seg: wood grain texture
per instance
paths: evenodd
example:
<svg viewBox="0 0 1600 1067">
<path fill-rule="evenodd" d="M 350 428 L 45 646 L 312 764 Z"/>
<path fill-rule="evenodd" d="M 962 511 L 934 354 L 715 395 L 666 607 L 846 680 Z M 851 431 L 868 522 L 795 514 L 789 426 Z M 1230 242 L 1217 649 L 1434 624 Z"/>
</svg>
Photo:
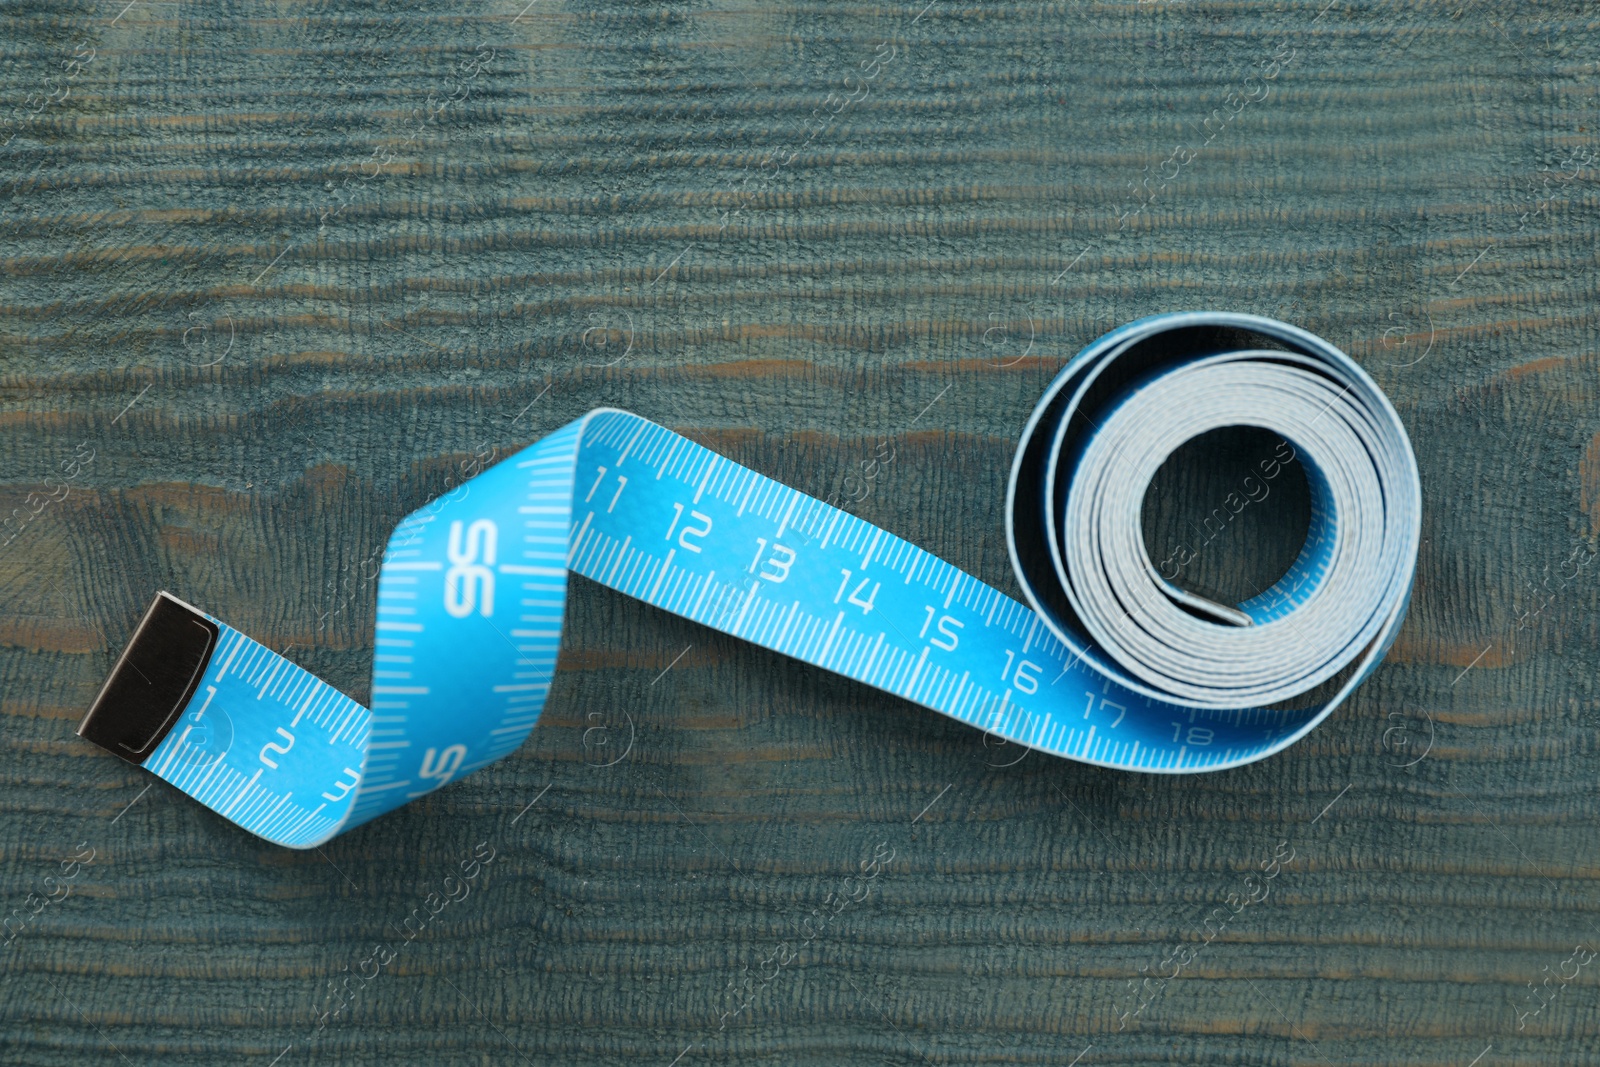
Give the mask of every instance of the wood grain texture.
<svg viewBox="0 0 1600 1067">
<path fill-rule="evenodd" d="M 610 0 L 31 2 L 0 7 L 0 435 L 0 871 L 0 904 L 24 910 L 82 841 L 95 860 L 0 953 L 0 1059 L 9 1064 L 1188 1064 L 1600 1064 L 1600 966 L 1578 967 L 1573 946 L 1600 949 L 1596 806 L 1600 567 L 1586 562 L 1600 528 L 1600 358 L 1596 349 L 1599 9 L 1587 4 L 1297 2 L 828 4 Z M 476 456 L 500 455 L 603 403 L 631 408 L 806 491 L 828 495 L 887 438 L 897 451 L 858 513 L 1011 591 L 999 514 L 1014 435 L 1056 367 L 1104 330 L 1143 314 L 1195 307 L 1255 311 L 1303 324 L 1351 352 L 1391 395 L 1412 433 L 1425 484 L 1425 537 L 1411 616 L 1386 666 L 1331 721 L 1280 757 L 1228 773 L 1174 779 L 1118 774 L 990 746 L 968 727 L 577 582 L 556 690 L 534 735 L 514 757 L 306 855 L 269 847 L 72 736 L 75 724 L 152 591 L 167 587 L 365 699 L 374 603 L 372 564 L 392 525 Z M 1170 540 L 1225 489 L 1204 461 L 1174 472 L 1151 529 Z M 405 941 L 402 926 L 480 841 L 496 851 L 475 889 Z M 1295 521 L 1287 504 L 1207 559 L 1224 583 Z M 1287 851 L 1266 899 L 1232 913 L 1247 879 Z M 846 880 L 892 848 L 863 901 Z M 361 966 L 381 943 L 395 955 L 370 981 Z"/>
</svg>

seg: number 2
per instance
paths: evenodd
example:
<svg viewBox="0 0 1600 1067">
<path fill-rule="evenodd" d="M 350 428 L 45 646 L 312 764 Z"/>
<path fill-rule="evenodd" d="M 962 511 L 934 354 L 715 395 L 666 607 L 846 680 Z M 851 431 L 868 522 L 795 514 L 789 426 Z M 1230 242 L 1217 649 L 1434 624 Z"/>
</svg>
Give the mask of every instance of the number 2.
<svg viewBox="0 0 1600 1067">
<path fill-rule="evenodd" d="M 286 754 L 293 747 L 295 739 L 293 734 L 282 727 L 276 727 L 276 733 L 282 737 L 286 743 L 281 746 L 274 742 L 270 742 L 263 747 L 260 754 L 260 762 L 270 768 L 276 770 L 280 765 L 266 755 L 269 751 L 280 755 Z"/>
</svg>

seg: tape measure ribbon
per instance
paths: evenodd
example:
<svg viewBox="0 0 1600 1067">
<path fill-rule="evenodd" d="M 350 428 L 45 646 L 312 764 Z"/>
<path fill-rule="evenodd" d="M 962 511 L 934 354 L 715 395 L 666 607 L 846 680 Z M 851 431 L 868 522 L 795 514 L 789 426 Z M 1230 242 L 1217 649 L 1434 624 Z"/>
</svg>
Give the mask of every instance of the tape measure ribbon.
<svg viewBox="0 0 1600 1067">
<path fill-rule="evenodd" d="M 307 848 L 499 759 L 517 748 L 539 717 L 555 673 L 569 573 L 576 573 L 675 614 L 906 698 L 1013 742 L 1101 766 L 1172 772 L 1217 769 L 1261 758 L 1309 730 L 1331 707 L 1290 712 L 1210 706 L 1199 682 L 1166 700 L 1149 673 L 1132 674 L 1115 658 L 1129 634 L 1113 628 L 1105 648 L 1084 631 L 1079 612 L 1103 627 L 1105 589 L 1043 591 L 1035 552 L 1053 536 L 1058 559 L 1081 553 L 1054 533 L 1011 533 L 1013 557 L 1033 605 L 1024 605 L 891 533 L 750 470 L 636 414 L 602 408 L 549 435 L 403 520 L 390 538 L 379 581 L 371 707 L 362 706 L 244 634 L 164 593 L 158 597 L 78 732 L 156 774 L 239 825 L 283 846 Z M 1055 387 L 1036 413 L 1013 471 L 1010 526 L 1066 511 L 1050 485 L 1029 487 L 1043 458 L 1095 442 L 1036 442 L 1041 434 L 1071 437 L 1048 413 L 1063 403 Z M 1402 616 L 1411 573 L 1402 567 L 1378 607 L 1376 624 L 1363 619 L 1353 640 L 1368 649 L 1362 675 L 1374 665 Z M 1109 334 L 1064 370 L 1058 388 L 1103 357 L 1178 326 L 1167 317 Z M 1244 606 L 1270 621 L 1295 611 Z M 1273 691 L 1266 676 L 1250 692 Z"/>
</svg>

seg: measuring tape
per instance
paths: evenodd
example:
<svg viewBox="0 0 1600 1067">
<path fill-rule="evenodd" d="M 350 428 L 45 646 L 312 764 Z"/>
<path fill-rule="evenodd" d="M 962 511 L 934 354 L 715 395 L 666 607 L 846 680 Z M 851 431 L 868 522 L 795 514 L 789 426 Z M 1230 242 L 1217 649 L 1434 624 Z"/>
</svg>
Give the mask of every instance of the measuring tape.
<svg viewBox="0 0 1600 1067">
<path fill-rule="evenodd" d="M 1376 667 L 1396 634 L 1408 603 L 1420 532 L 1420 484 L 1410 444 L 1393 406 L 1350 358 L 1320 338 L 1287 324 L 1245 314 L 1185 313 L 1140 320 L 1097 340 L 1060 371 L 1026 425 L 1010 475 L 1006 528 L 1012 561 L 1028 603 L 1020 603 L 887 531 L 739 465 L 643 417 L 598 408 L 403 519 L 389 540 L 380 575 L 370 709 L 229 626 L 165 593 L 158 595 L 77 732 L 148 770 L 245 829 L 281 845 L 307 849 L 514 751 L 536 723 L 553 683 L 570 572 L 740 638 L 879 688 L 1020 745 L 1103 767 L 1169 773 L 1220 770 L 1258 760 L 1303 737 Z M 1154 472 L 1185 440 L 1238 424 L 1274 431 L 1293 447 L 1310 485 L 1311 520 L 1304 549 L 1280 582 L 1242 605 L 1219 605 L 1180 588 L 1145 553 L 1139 509 Z M 1325 684 L 1332 695 L 1313 707 L 1284 711 L 1282 702 Z"/>
</svg>

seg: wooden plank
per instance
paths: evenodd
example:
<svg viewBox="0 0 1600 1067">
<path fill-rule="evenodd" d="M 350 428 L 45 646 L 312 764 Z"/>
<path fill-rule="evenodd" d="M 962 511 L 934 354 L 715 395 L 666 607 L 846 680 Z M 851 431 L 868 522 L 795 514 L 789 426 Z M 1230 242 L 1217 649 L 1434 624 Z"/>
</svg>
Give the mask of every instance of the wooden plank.
<svg viewBox="0 0 1600 1067">
<path fill-rule="evenodd" d="M 835 5 L 814 3 L 136 3 L 13 4 L 0 41 L 0 379 L 0 878 L 0 903 L 26 916 L 76 855 L 71 894 L 30 916 L 0 962 L 0 1048 L 10 1063 L 705 1063 L 1600 1063 L 1595 969 L 1577 962 L 1600 947 L 1594 809 L 1600 428 L 1595 347 L 1597 189 L 1593 5 L 1233 3 Z M 1385 668 L 1313 736 L 1270 762 L 1182 780 L 1115 774 L 1005 749 L 937 716 L 579 583 L 555 694 L 535 735 L 514 757 L 308 855 L 268 847 L 73 737 L 73 728 L 151 592 L 168 587 L 365 698 L 374 596 L 370 564 L 392 525 L 475 455 L 503 453 L 602 403 L 636 409 L 791 485 L 826 495 L 886 439 L 896 448 L 858 513 L 1011 590 L 998 516 L 1013 438 L 1054 369 L 1102 331 L 1143 314 L 1193 307 L 1255 311 L 1303 324 L 1349 350 L 1389 392 L 1414 435 L 1428 507 L 1412 615 Z M 1261 575 L 1303 514 L 1288 491 L 1207 556 L 1206 582 Z M 1229 469 L 1201 458 L 1173 469 L 1150 513 L 1152 552 L 1210 507 Z M 427 899 L 481 844 L 495 852 L 468 895 L 428 915 Z"/>
</svg>

